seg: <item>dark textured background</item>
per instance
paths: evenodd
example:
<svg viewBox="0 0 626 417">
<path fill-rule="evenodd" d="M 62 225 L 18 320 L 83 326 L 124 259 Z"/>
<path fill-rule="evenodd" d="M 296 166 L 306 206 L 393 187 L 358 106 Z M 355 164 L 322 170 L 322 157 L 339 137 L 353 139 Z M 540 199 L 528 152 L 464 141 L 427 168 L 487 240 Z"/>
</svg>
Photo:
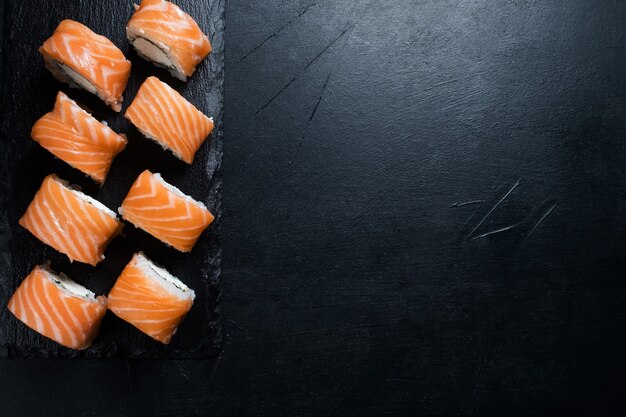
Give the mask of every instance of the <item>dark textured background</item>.
<svg viewBox="0 0 626 417">
<path fill-rule="evenodd" d="M 626 267 L 625 144 L 626 2 L 605 0 L 433 1 L 303 1 L 227 0 L 226 33 L 224 173 L 223 351 L 215 361 L 1 361 L 0 400 L 6 415 L 62 415 L 57 403 L 78 415 L 353 416 L 486 416 L 623 415 L 626 383 Z"/>
<path fill-rule="evenodd" d="M 221 338 L 219 314 L 221 246 L 220 242 L 223 76 L 223 4 L 218 2 L 182 2 L 210 35 L 215 52 L 201 65 L 188 83 L 182 83 L 138 57 L 126 40 L 124 28 L 132 12 L 132 4 L 114 0 L 100 1 L 6 1 L 2 97 L 2 133 L 3 177 L 1 197 L 3 261 L 0 277 L 0 347 L 8 357 L 106 357 L 110 356 L 163 358 L 208 357 L 217 355 Z M 168 269 L 196 291 L 195 303 L 169 346 L 160 345 L 111 313 L 103 319 L 100 335 L 89 350 L 81 352 L 63 348 L 24 326 L 5 307 L 8 298 L 34 266 L 50 259 L 53 270 L 62 271 L 98 294 L 107 294 L 124 267 L 138 250 Z M 145 169 L 162 173 L 165 179 L 192 196 L 205 202 L 217 218 L 190 253 L 179 253 L 142 231 L 126 223 L 122 236 L 115 238 L 105 252 L 106 259 L 96 267 L 79 263 L 71 263 L 66 256 L 43 244 L 18 223 L 45 176 L 51 173 L 82 187 L 85 192 L 116 211 L 135 179 Z M 194 164 L 190 167 L 145 138 L 119 113 L 115 113 L 93 95 L 70 88 L 58 82 L 42 65 L 43 61 L 37 49 L 65 17 L 77 20 L 112 40 L 132 62 L 131 78 L 124 94 L 124 111 L 147 76 L 154 75 L 172 85 L 203 112 L 214 117 L 217 128 L 197 153 Z M 105 184 L 101 187 L 52 155 L 30 139 L 30 130 L 36 120 L 51 109 L 59 89 L 90 108 L 96 117 L 107 122 L 115 131 L 127 134 L 129 143 L 124 151 L 115 159 Z"/>
</svg>

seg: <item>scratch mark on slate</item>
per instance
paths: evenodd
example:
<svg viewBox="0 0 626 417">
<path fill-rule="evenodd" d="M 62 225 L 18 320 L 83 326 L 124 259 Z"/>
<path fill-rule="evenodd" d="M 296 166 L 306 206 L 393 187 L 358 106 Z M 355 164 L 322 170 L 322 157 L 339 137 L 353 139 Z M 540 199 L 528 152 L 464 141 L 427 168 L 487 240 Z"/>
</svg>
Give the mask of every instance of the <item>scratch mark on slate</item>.
<svg viewBox="0 0 626 417">
<path fill-rule="evenodd" d="M 285 29 L 297 20 L 299 19 L 305 14 L 313 7 L 318 3 L 313 3 L 305 8 L 302 12 L 299 13 L 297 17 L 290 20 L 284 25 L 276 31 L 267 37 L 252 49 L 244 55 L 237 61 L 235 65 L 239 64 L 244 60 L 251 54 L 257 50 L 261 47 L 267 42 L 281 33 Z"/>
<path fill-rule="evenodd" d="M 252 277 L 254 278 L 258 278 L 258 275 L 246 269 L 242 269 L 236 268 L 238 269 L 232 269 L 229 271 L 234 272 L 239 272 L 247 274 Z"/>
<path fill-rule="evenodd" d="M 132 399 L 134 392 L 133 387 L 132 376 L 130 367 L 128 358 L 126 361 L 127 372 L 129 381 L 129 385 L 131 397 Z"/>
<path fill-rule="evenodd" d="M 471 200 L 473 201 L 460 202 L 454 203 L 450 205 L 450 208 L 457 208 L 475 204 L 484 203 L 484 200 Z"/>
<path fill-rule="evenodd" d="M 473 237 L 473 240 L 486 237 L 495 234 L 507 231 L 512 229 L 520 225 L 520 223 L 519 222 L 514 224 L 496 229 Z"/>
<path fill-rule="evenodd" d="M 286 90 L 296 79 L 295 77 L 292 79 L 280 90 L 266 103 L 259 109 L 255 112 L 255 116 L 259 113 L 275 100 L 278 96 Z"/>
<path fill-rule="evenodd" d="M 243 330 L 243 329 L 238 323 L 231 319 L 228 319 L 229 322 L 236 326 L 239 330 Z"/>
<path fill-rule="evenodd" d="M 534 225 L 526 236 L 522 242 L 522 245 L 526 242 L 537 229 L 540 225 L 554 210 L 557 206 L 557 203 L 555 203 L 549 207 Z"/>
<path fill-rule="evenodd" d="M 480 72 L 471 74 L 465 76 L 452 79 L 441 82 L 430 86 L 424 90 L 422 91 L 429 91 L 438 87 L 449 84 L 468 79 L 481 75 L 485 74 L 486 72 L 482 71 L 484 72 Z"/>
<path fill-rule="evenodd" d="M 300 72 L 301 73 L 303 72 L 311 65 L 326 51 L 335 43 L 349 31 L 357 25 L 353 24 L 353 25 L 344 30 L 342 33 L 331 42 L 308 63 Z M 256 115 L 266 108 L 270 104 L 282 93 L 295 81 L 296 81 L 297 77 L 294 77 L 282 88 L 266 103 L 253 114 Z"/>
<path fill-rule="evenodd" d="M 182 376 L 188 381 L 190 380 L 183 370 L 178 361 L 174 361 Z"/>
<path fill-rule="evenodd" d="M 473 229 L 465 236 L 464 240 L 470 237 L 484 222 L 503 201 L 518 187 L 520 183 L 520 179 L 518 179 L 514 185 L 500 198 L 498 200 L 493 207 L 489 210 L 487 212 L 481 219 Z"/>
<path fill-rule="evenodd" d="M 306 7 L 305 8 L 297 17 L 299 18 L 307 12 L 308 10 L 318 4 L 316 3 L 314 3 Z"/>
<path fill-rule="evenodd" d="M 326 90 L 328 82 L 331 76 L 332 72 L 330 73 L 329 73 L 325 81 L 318 99 L 312 112 L 309 118 L 309 123 L 313 118 L 322 99 L 325 90 Z"/>
<path fill-rule="evenodd" d="M 303 71 L 305 70 L 311 65 L 320 57 L 331 47 L 349 31 L 350 31 L 355 28 L 356 24 L 353 24 L 340 33 L 338 36 L 319 52 L 303 69 Z"/>
</svg>

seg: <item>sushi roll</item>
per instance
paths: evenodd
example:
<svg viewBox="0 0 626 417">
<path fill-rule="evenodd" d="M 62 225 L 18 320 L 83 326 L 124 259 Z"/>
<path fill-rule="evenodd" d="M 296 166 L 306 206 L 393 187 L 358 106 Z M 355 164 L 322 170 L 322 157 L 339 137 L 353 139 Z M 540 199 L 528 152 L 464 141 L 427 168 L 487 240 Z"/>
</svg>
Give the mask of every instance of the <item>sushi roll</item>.
<svg viewBox="0 0 626 417">
<path fill-rule="evenodd" d="M 193 74 L 197 65 L 211 52 L 211 44 L 194 19 L 173 3 L 162 0 L 143 0 L 140 6 L 135 5 L 136 10 L 128 23 L 126 30 L 128 39 L 136 50 L 138 55 L 160 67 L 167 69 L 175 77 L 183 81 Z"/>
<path fill-rule="evenodd" d="M 39 49 L 44 58 L 46 66 L 59 81 L 67 83 L 72 87 L 82 88 L 96 95 L 117 112 L 121 110 L 124 91 L 130 74 L 131 64 L 114 44 L 104 36 L 98 35 L 82 24 L 71 20 L 63 20 L 59 25 L 51 37 L 47 39 Z"/>
<path fill-rule="evenodd" d="M 105 180 L 113 160 L 125 147 L 127 143 L 125 135 L 115 133 L 112 129 L 98 121 L 62 92 L 58 92 L 53 110 L 40 118 L 34 125 L 31 132 L 32 138 L 51 153 L 73 167 L 83 172 L 97 182 L 102 184 Z"/>
<path fill-rule="evenodd" d="M 164 344 L 169 344 L 178 327 L 192 306 L 195 295 L 194 291 L 163 268 L 156 265 L 141 253 L 137 253 L 121 273 L 108 296 L 108 307 L 114 314 L 154 339 Z"/>
<path fill-rule="evenodd" d="M 69 187 L 67 183 L 53 174 L 46 177 L 37 193 L 19 222 L 20 225 L 28 230 L 41 241 L 68 256 L 71 261 L 77 261 L 89 264 L 94 266 L 104 259 L 103 252 L 110 241 L 121 231 L 122 225 L 114 212 L 96 200 L 80 192 Z"/>
<path fill-rule="evenodd" d="M 215 218 L 203 204 L 195 200 L 167 182 L 158 173 L 154 174 L 146 169 L 136 180 L 119 208 L 119 212 L 123 218 L 165 243 L 182 252 L 190 252 L 202 233 Z"/>
<path fill-rule="evenodd" d="M 151 76 L 147 78 L 140 88 L 135 98 L 126 111 L 125 116 L 143 135 L 159 144 L 165 149 L 172 151 L 174 155 L 188 164 L 192 163 L 196 152 L 213 129 L 213 120 L 202 113 L 172 88 L 155 77 Z"/>
<path fill-rule="evenodd" d="M 35 331 L 66 347 L 73 349 L 83 350 L 89 347 L 99 331 L 100 323 L 107 310 L 106 298 L 102 296 L 96 297 L 93 292 L 73 281 L 63 274 L 55 274 L 45 265 L 35 267 L 32 271 L 23 281 L 8 302 L 7 308 L 16 318 Z"/>
</svg>

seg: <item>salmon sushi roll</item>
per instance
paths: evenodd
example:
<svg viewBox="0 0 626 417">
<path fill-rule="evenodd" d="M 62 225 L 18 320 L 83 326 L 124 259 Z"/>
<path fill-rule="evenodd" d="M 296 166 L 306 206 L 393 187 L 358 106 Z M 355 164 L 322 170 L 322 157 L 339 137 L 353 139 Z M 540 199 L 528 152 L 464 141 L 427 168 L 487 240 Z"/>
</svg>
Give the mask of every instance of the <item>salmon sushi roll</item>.
<svg viewBox="0 0 626 417">
<path fill-rule="evenodd" d="M 164 344 L 169 344 L 178 327 L 192 307 L 195 293 L 182 282 L 171 274 L 165 269 L 156 265 L 141 253 L 137 253 L 121 273 L 108 296 L 108 307 L 114 314 L 154 339 Z"/>
<path fill-rule="evenodd" d="M 158 173 L 154 174 L 146 169 L 136 180 L 119 208 L 119 212 L 123 218 L 165 243 L 182 252 L 190 252 L 203 231 L 207 228 L 214 218 L 204 204 L 195 200 L 167 182 Z"/>
<path fill-rule="evenodd" d="M 97 296 L 91 291 L 73 281 L 63 274 L 55 274 L 44 265 L 35 267 L 32 271 L 22 282 L 10 299 L 7 306 L 8 310 L 19 320 L 33 330 L 63 346 L 73 349 L 83 350 L 88 348 L 98 333 L 101 321 L 107 311 L 106 298 L 102 296 Z"/>
<path fill-rule="evenodd" d="M 128 23 L 126 30 L 128 39 L 136 50 L 138 55 L 160 67 L 167 69 L 175 77 L 183 81 L 193 74 L 197 66 L 211 51 L 211 45 L 208 39 L 191 16 L 184 12 L 176 5 L 170 2 L 162 0 L 143 0 L 140 6 L 135 5 L 136 10 Z"/>
<path fill-rule="evenodd" d="M 68 256 L 71 261 L 77 261 L 89 264 L 94 266 L 104 259 L 103 252 L 110 241 L 121 231 L 122 225 L 114 212 L 96 200 L 79 191 L 70 188 L 66 182 L 61 180 L 55 175 L 49 175 L 44 180 L 39 190 L 18 223 L 28 230 L 41 241 Z"/>
<path fill-rule="evenodd" d="M 196 152 L 211 132 L 214 126 L 212 118 L 207 117 L 172 88 L 155 77 L 151 76 L 147 78 L 140 88 L 135 98 L 126 111 L 125 116 L 143 135 L 159 144 L 165 149 L 169 149 L 174 155 L 188 164 L 192 163 Z"/>
<path fill-rule="evenodd" d="M 34 125 L 31 132 L 32 138 L 48 151 L 71 166 L 81 171 L 99 183 L 103 183 L 116 155 L 124 149 L 127 143 L 125 135 L 116 133 L 110 128 L 97 120 L 62 92 L 58 92 L 53 110 L 40 118 Z"/>
<path fill-rule="evenodd" d="M 45 65 L 59 81 L 67 83 L 72 87 L 82 88 L 96 95 L 117 112 L 121 110 L 124 91 L 130 74 L 131 64 L 117 47 L 106 37 L 96 34 L 84 25 L 72 20 L 63 20 L 59 25 L 51 37 L 47 39 L 39 49 L 44 58 Z"/>
</svg>

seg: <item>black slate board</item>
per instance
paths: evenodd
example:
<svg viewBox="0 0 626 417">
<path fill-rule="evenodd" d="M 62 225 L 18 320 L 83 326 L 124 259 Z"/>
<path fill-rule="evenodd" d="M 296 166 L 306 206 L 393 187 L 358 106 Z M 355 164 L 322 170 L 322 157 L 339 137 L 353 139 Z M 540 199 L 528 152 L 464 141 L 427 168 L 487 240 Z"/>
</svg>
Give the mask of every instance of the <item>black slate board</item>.
<svg viewBox="0 0 626 417">
<path fill-rule="evenodd" d="M 210 35 L 213 51 L 187 83 L 183 83 L 138 57 L 125 39 L 125 25 L 133 11 L 132 3 L 112 0 L 23 2 L 15 0 L 6 2 L 3 61 L 2 118 L 2 141 L 0 149 L 3 171 L 0 194 L 1 220 L 0 263 L 0 343 L 2 356 L 14 357 L 91 357 L 201 358 L 215 356 L 221 340 L 219 309 L 220 300 L 221 228 L 221 185 L 223 77 L 223 1 L 176 1 L 178 5 L 195 18 L 203 30 Z M 5 308 L 7 300 L 22 280 L 35 265 L 50 259 L 53 269 L 64 272 L 98 294 L 106 294 L 133 253 L 140 250 L 180 278 L 196 292 L 195 304 L 169 346 L 161 345 L 110 313 L 104 319 L 100 334 L 91 348 L 83 352 L 66 349 L 32 331 L 16 320 Z M 106 259 L 96 267 L 75 263 L 40 242 L 17 224 L 44 177 L 52 172 L 82 187 L 83 191 L 116 210 L 137 175 L 146 168 L 163 174 L 164 178 L 195 198 L 204 202 L 216 218 L 190 254 L 179 253 L 129 224 L 125 226 L 123 234 L 112 242 L 105 253 Z M 93 96 L 59 83 L 45 68 L 37 49 L 61 20 L 75 19 L 112 40 L 132 62 L 131 77 L 124 95 L 124 109 L 118 115 Z M 104 186 L 100 187 L 80 173 L 54 157 L 30 139 L 30 130 L 36 119 L 51 109 L 58 89 L 63 91 L 93 111 L 94 116 L 105 121 L 116 131 L 126 133 L 129 141 L 127 148 L 116 158 Z M 216 129 L 198 152 L 194 164 L 188 166 L 143 137 L 122 116 L 143 81 L 148 75 L 155 75 L 172 86 L 201 110 L 214 118 Z"/>
</svg>

